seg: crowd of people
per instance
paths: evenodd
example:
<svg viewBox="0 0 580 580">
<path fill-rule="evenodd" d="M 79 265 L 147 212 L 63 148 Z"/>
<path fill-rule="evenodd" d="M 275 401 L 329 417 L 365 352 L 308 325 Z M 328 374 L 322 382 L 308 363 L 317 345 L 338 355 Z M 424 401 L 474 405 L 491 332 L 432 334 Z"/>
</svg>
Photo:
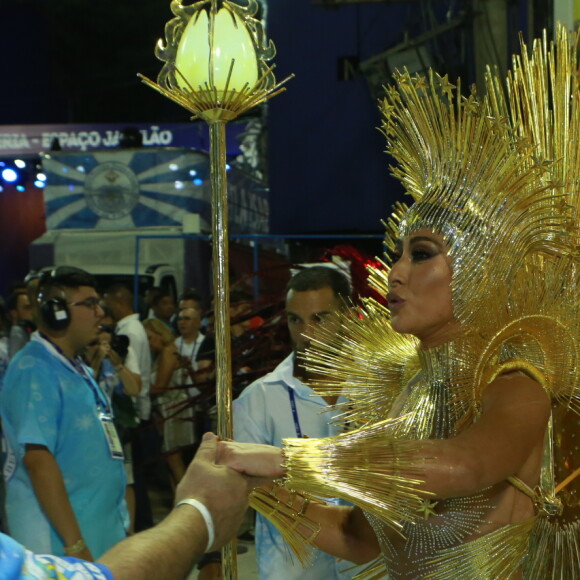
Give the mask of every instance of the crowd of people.
<svg viewBox="0 0 580 580">
<path fill-rule="evenodd" d="M 215 342 L 211 327 L 211 310 L 203 307 L 203 298 L 193 289 L 186 290 L 176 299 L 162 288 L 152 288 L 140 299 L 145 305 L 143 314 L 135 311 L 135 299 L 128 287 L 117 283 L 97 292 L 97 281 L 88 273 L 74 267 L 61 266 L 16 284 L 2 313 L 2 336 L 0 340 L 3 434 L 7 444 L 5 454 L 8 510 L 2 519 L 2 529 L 34 552 L 96 560 L 124 537 L 154 526 L 150 500 L 151 482 L 146 466 L 166 464 L 168 477 L 161 479 L 173 496 L 203 435 L 215 425 Z M 232 350 L 235 354 L 234 371 L 235 395 L 248 391 L 235 415 L 237 438 L 254 440 L 246 434 L 254 420 L 246 402 L 255 398 L 259 385 L 270 380 L 268 373 L 291 349 L 293 353 L 280 364 L 296 377 L 298 400 L 296 418 L 306 437 L 326 433 L 324 417 L 316 414 L 327 403 L 321 399 L 310 405 L 309 396 L 314 394 L 300 379 L 304 371 L 299 369 L 295 353 L 305 349 L 303 333 L 319 324 L 350 295 L 349 283 L 344 274 L 326 266 L 306 269 L 293 278 L 286 297 L 287 329 L 278 304 L 258 313 L 248 293 L 235 288 L 231 295 Z M 200 563 L 200 578 L 220 578 L 220 552 L 209 552 Z M 262 556 L 267 544 L 260 533 L 258 539 L 259 566 L 265 570 L 271 565 L 278 569 L 285 557 L 279 540 L 277 559 Z M 294 435 L 280 426 L 276 437 L 263 432 L 264 442 L 281 444 L 281 436 Z M 247 512 L 244 538 L 253 541 L 253 516 Z M 302 567 L 288 558 L 286 565 L 302 578 Z M 102 429 L 106 435 L 107 447 L 96 445 Z M 318 563 L 309 577 L 315 578 L 321 569 Z M 266 400 L 251 406 L 270 408 Z M 273 407 L 271 420 L 278 420 Z"/>
</svg>

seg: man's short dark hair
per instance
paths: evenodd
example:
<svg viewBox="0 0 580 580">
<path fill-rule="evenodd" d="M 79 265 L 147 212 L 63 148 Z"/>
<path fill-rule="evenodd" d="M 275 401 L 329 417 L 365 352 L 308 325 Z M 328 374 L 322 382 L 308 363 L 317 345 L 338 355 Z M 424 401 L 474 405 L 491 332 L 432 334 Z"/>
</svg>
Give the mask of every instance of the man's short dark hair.
<svg viewBox="0 0 580 580">
<path fill-rule="evenodd" d="M 130 287 L 126 284 L 119 282 L 113 284 L 106 288 L 104 294 L 111 296 L 115 301 L 120 302 L 132 307 L 133 305 L 133 293 Z"/>
<path fill-rule="evenodd" d="M 179 301 L 186 300 L 191 300 L 196 301 L 201 303 L 201 296 L 198 291 L 194 288 L 188 288 L 180 295 L 179 300 Z"/>
<path fill-rule="evenodd" d="M 82 269 L 70 266 L 59 266 L 52 270 L 43 272 L 39 282 L 37 296 L 45 296 L 50 293 L 52 289 L 76 289 L 82 286 L 96 288 L 97 284 L 96 279 L 89 273 Z"/>
<path fill-rule="evenodd" d="M 167 290 L 160 290 L 160 292 L 156 293 L 152 299 L 151 303 L 151 307 L 156 307 L 162 299 L 163 299 L 167 297 L 173 298 L 173 295 Z"/>
<path fill-rule="evenodd" d="M 319 266 L 304 268 L 291 278 L 287 286 L 287 292 L 293 290 L 296 292 L 302 292 L 314 290 L 319 290 L 323 288 L 330 287 L 338 298 L 348 299 L 351 295 L 351 287 L 346 275 L 331 267 Z"/>
</svg>

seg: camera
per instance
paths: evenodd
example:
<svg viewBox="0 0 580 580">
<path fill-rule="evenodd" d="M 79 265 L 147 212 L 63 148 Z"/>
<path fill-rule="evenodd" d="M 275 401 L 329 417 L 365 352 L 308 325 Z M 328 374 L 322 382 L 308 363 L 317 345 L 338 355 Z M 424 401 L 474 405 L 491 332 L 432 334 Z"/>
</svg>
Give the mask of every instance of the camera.
<svg viewBox="0 0 580 580">
<path fill-rule="evenodd" d="M 122 335 L 113 335 L 110 342 L 110 348 L 114 351 L 120 356 L 123 361 L 127 355 L 129 344 L 129 337 Z"/>
</svg>

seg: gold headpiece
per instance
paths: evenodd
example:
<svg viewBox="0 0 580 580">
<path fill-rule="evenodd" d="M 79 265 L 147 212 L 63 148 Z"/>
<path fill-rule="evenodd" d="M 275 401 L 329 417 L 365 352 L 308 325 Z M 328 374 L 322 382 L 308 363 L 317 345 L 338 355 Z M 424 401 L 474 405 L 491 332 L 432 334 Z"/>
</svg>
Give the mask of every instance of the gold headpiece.
<svg viewBox="0 0 580 580">
<path fill-rule="evenodd" d="M 532 56 L 528 58 L 524 45 L 521 57 L 514 58 L 514 69 L 508 78 L 507 95 L 498 76 L 488 69 L 486 76 L 487 95 L 481 100 L 473 87 L 469 97 L 462 96 L 459 83 L 455 87 L 446 78 L 431 73 L 428 79 L 420 75 L 412 77 L 406 72 L 395 75 L 396 87 L 390 87 L 381 106 L 384 117 L 383 130 L 388 142 L 388 151 L 399 163 L 392 173 L 400 179 L 416 203 L 400 219 L 390 222 L 387 245 L 392 246 L 394 238 L 425 228 L 441 233 L 449 244 L 453 262 L 454 313 L 460 322 L 479 332 L 497 329 L 498 319 L 488 314 L 495 306 L 508 304 L 513 278 L 532 256 L 566 256 L 579 242 L 577 228 L 579 187 L 575 177 L 580 169 L 580 157 L 577 146 L 580 129 L 580 111 L 578 104 L 576 39 L 570 47 L 568 34 L 561 28 L 556 46 L 548 49 L 547 41 L 535 43 Z"/>
</svg>

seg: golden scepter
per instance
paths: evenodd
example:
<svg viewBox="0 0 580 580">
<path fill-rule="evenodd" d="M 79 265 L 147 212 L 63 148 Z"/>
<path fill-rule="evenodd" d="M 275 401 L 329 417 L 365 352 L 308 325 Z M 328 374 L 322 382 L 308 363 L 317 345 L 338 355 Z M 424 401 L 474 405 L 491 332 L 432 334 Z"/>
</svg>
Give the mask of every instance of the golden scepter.
<svg viewBox="0 0 580 580">
<path fill-rule="evenodd" d="M 290 77 L 277 84 L 271 66 L 266 65 L 275 55 L 275 46 L 267 39 L 261 22 L 255 18 L 258 8 L 257 0 L 247 0 L 246 7 L 228 0 L 202 0 L 186 7 L 177 0 L 171 0 L 171 11 L 176 16 L 165 25 L 165 42 L 159 40 L 154 54 L 164 62 L 156 83 L 141 75 L 142 81 L 192 113 L 192 119 L 200 118 L 209 124 L 212 210 L 212 246 L 215 305 L 216 361 L 216 393 L 218 412 L 218 435 L 223 438 L 232 438 L 231 343 L 230 339 L 229 304 L 226 142 L 225 124 L 251 108 L 266 101 L 284 90 L 282 86 Z M 233 580 L 237 577 L 234 541 L 223 548 L 222 557 L 224 579 Z"/>
</svg>

